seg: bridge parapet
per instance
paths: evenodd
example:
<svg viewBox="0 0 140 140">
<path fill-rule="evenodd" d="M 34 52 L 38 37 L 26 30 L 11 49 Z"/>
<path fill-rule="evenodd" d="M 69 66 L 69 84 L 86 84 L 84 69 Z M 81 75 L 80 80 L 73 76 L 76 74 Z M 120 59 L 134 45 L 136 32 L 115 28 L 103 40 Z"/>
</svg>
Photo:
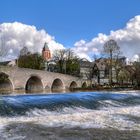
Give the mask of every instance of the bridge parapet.
<svg viewBox="0 0 140 140">
<path fill-rule="evenodd" d="M 70 88 L 70 87 L 72 88 L 78 86 L 76 87 L 81 87 L 81 86 L 83 82 L 79 77 L 76 77 L 64 74 L 57 73 L 45 71 L 43 70 L 36 70 L 24 68 L 12 67 L 0 67 L 0 73 L 4 73 L 9 76 L 8 77 L 12 85 L 14 91 L 15 90 L 31 90 L 35 89 L 42 90 L 48 90 L 48 91 L 53 89 L 54 88 L 58 87 L 58 89 L 66 90 Z M 73 87 L 71 86 L 72 82 L 73 82 L 77 83 Z"/>
</svg>

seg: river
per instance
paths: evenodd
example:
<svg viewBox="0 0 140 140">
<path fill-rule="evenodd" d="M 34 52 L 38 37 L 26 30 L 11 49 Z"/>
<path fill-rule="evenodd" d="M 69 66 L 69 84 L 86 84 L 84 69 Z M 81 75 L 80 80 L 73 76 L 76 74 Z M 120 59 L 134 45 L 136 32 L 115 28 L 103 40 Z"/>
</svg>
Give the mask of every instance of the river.
<svg viewBox="0 0 140 140">
<path fill-rule="evenodd" d="M 101 91 L 99 92 L 85 92 L 50 94 L 28 94 L 18 95 L 14 94 L 8 95 L 0 95 L 0 140 L 140 140 L 140 91 L 132 91 L 110 92 Z"/>
</svg>

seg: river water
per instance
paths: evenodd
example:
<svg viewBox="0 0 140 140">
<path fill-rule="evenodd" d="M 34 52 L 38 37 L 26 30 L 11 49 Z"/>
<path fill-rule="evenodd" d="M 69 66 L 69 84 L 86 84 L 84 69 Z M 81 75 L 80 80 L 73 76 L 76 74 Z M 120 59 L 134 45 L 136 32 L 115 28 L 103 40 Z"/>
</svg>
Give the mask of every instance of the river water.
<svg viewBox="0 0 140 140">
<path fill-rule="evenodd" d="M 0 140 L 140 140 L 140 91 L 124 91 L 122 92 L 80 92 L 74 93 L 52 94 L 42 94 L 10 95 L 0 96 Z"/>
</svg>

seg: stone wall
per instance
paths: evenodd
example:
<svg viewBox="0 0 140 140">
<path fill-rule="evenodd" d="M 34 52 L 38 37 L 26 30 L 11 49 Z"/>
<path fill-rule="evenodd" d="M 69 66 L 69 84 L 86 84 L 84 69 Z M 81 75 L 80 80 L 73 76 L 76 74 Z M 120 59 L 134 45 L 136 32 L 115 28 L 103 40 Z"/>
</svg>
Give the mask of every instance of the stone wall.
<svg viewBox="0 0 140 140">
<path fill-rule="evenodd" d="M 15 90 L 25 90 L 27 85 L 26 85 L 30 78 L 35 77 L 36 77 L 37 81 L 39 81 L 40 80 L 42 84 L 43 88 L 43 90 L 51 90 L 52 86 L 53 83 L 55 79 L 60 79 L 62 81 L 63 85 L 61 88 L 64 90 L 70 89 L 69 88 L 70 86 L 73 81 L 76 82 L 77 86 L 77 87 L 81 87 L 81 86 L 84 81 L 83 82 L 80 78 L 58 73 L 51 72 L 40 70 L 36 70 L 23 68 L 13 67 L 0 67 L 0 72 L 2 72 L 8 75 L 12 85 L 14 91 Z M 38 83 L 40 82 L 36 82 Z"/>
</svg>

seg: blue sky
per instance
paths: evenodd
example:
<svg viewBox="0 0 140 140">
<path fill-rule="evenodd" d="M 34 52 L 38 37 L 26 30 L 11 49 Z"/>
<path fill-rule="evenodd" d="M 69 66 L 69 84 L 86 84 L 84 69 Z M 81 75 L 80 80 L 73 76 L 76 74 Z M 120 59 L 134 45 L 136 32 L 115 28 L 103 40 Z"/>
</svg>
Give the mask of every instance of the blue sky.
<svg viewBox="0 0 140 140">
<path fill-rule="evenodd" d="M 31 25 L 35 25 L 39 29 L 44 29 L 50 34 L 55 37 L 57 41 L 67 46 L 71 46 L 77 41 L 81 39 L 88 40 L 92 39 L 92 38 L 97 36 L 98 33 L 102 33 L 109 34 L 110 30 L 116 30 L 124 27 L 127 21 L 140 13 L 140 0 L 0 0 L 0 23 L 7 22 L 12 22 L 16 21 L 27 24 Z"/>
<path fill-rule="evenodd" d="M 78 55 L 83 58 L 83 57 L 91 60 L 91 57 L 95 54 L 100 56 L 104 43 L 111 38 L 117 41 L 117 42 L 121 48 L 121 50 L 126 57 L 131 58 L 134 56 L 138 57 L 140 53 L 140 0 L 0 0 L 0 27 L 1 35 L 5 38 L 6 42 L 6 46 L 9 50 L 9 58 L 13 58 L 17 57 L 19 52 L 23 46 L 27 46 L 31 52 L 32 50 L 40 52 L 45 41 L 49 43 L 49 47 L 53 53 L 54 49 L 68 48 L 73 48 Z M 41 29 L 44 29 L 43 33 Z"/>
</svg>

